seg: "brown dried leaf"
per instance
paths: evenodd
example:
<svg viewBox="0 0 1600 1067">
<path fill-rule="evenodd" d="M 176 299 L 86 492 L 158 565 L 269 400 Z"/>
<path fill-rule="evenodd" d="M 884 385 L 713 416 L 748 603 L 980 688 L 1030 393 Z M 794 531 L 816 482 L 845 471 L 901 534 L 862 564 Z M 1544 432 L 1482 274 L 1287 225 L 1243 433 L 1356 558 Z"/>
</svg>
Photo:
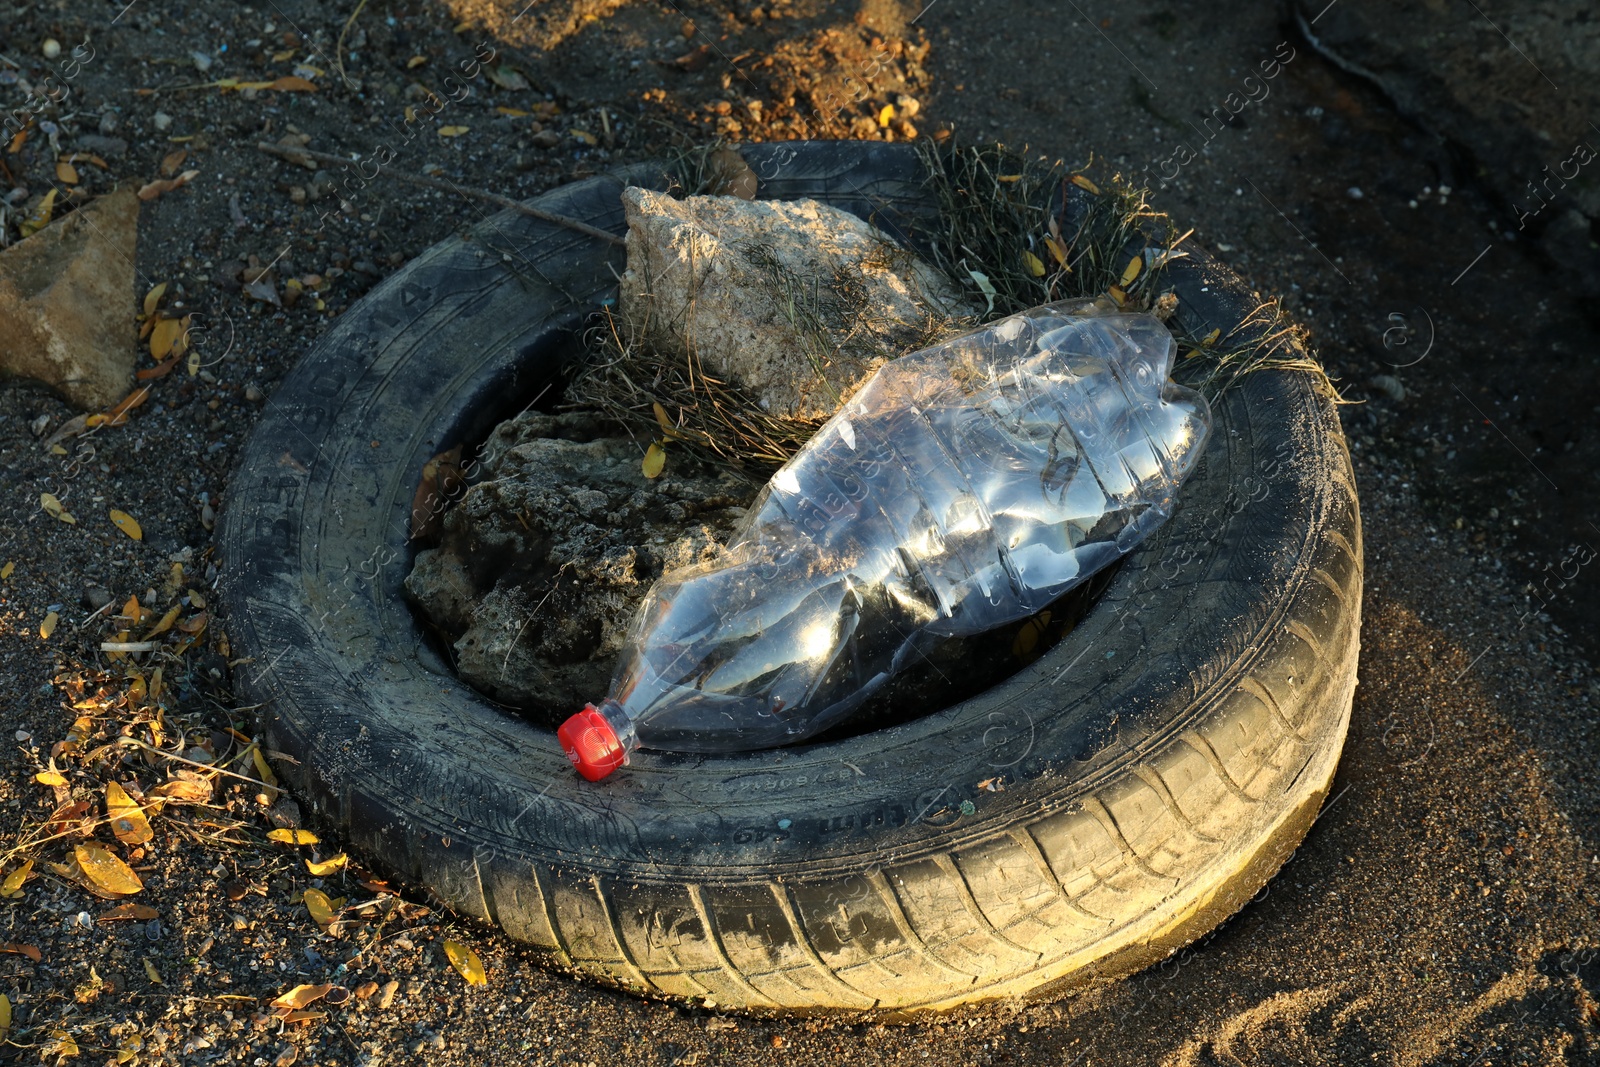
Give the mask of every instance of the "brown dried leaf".
<svg viewBox="0 0 1600 1067">
<path fill-rule="evenodd" d="M 181 148 L 167 154 L 163 159 L 159 167 L 159 171 L 163 177 L 170 178 L 176 176 L 181 166 L 189 154 L 188 148 Z"/>
<path fill-rule="evenodd" d="M 16 954 L 25 956 L 35 963 L 41 962 L 42 958 L 41 950 L 35 946 L 26 944 L 13 942 L 0 944 L 0 953 Z"/>
<path fill-rule="evenodd" d="M 159 797 L 174 803 L 199 804 L 209 802 L 212 796 L 213 788 L 209 782 L 197 775 L 193 778 L 185 777 L 173 778 L 154 787 L 148 791 L 149 795 Z"/>
<path fill-rule="evenodd" d="M 115 907 L 99 916 L 98 922 L 107 922 L 127 920 L 147 921 L 159 917 L 158 910 L 148 905 L 132 902 L 126 902 Z"/>
<path fill-rule="evenodd" d="M 141 187 L 137 193 L 138 199 L 146 201 L 152 200 L 163 194 L 178 189 L 199 175 L 199 170 L 189 170 L 183 172 L 174 178 L 154 180 Z"/>
</svg>

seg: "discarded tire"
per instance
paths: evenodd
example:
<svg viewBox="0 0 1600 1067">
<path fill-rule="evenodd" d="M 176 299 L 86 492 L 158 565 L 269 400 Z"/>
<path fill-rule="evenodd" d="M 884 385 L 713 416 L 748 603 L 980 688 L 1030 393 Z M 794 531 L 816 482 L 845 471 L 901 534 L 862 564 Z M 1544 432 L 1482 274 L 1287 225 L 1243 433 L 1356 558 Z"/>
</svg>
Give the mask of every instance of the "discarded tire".
<svg viewBox="0 0 1600 1067">
<path fill-rule="evenodd" d="M 900 726 L 799 748 L 716 757 L 647 753 L 597 787 L 576 776 L 551 735 L 496 707 L 457 681 L 425 641 L 401 596 L 410 509 L 423 463 L 526 405 L 579 350 L 572 331 L 614 289 L 621 248 L 531 217 L 506 212 L 420 256 L 347 312 L 283 382 L 241 460 L 221 528 L 228 627 L 246 701 L 262 704 L 267 743 L 300 761 L 283 768 L 307 801 L 372 863 L 545 951 L 555 963 L 636 992 L 751 1009 L 912 1011 L 1055 989 L 1136 970 L 1211 929 L 1260 889 L 1307 831 L 1329 786 L 1345 736 L 1355 682 L 1362 566 L 1359 517 L 1348 456 L 1329 397 L 1310 373 L 1266 369 L 1243 377 L 1213 405 L 1217 426 L 1174 518 L 1129 557 L 1089 616 L 1042 658 L 981 696 Z M 916 154 L 896 144 L 760 144 L 743 148 L 767 198 L 817 197 L 914 238 L 930 210 Z M 1234 274 L 1198 255 L 1171 268 L 1182 315 L 1229 332 L 1256 303 Z M 604 175 L 550 192 L 534 204 L 621 233 L 620 177 Z"/>
</svg>

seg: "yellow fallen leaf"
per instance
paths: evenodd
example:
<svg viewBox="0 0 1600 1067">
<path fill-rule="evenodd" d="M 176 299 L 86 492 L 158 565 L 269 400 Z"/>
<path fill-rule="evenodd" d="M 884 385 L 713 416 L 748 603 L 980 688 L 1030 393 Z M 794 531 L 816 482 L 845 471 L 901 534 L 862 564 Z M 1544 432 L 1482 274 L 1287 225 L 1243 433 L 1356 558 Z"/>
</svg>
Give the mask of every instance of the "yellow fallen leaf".
<svg viewBox="0 0 1600 1067">
<path fill-rule="evenodd" d="M 277 787 L 277 778 L 258 746 L 253 746 L 251 750 L 252 760 L 260 780 L 266 783 L 270 787 Z M 316 843 L 314 835 L 311 841 L 306 843 Z"/>
<path fill-rule="evenodd" d="M 455 137 L 469 132 L 470 127 L 462 125 L 447 125 L 439 128 L 438 135 L 442 137 Z"/>
<path fill-rule="evenodd" d="M 673 426 L 670 418 L 665 408 L 658 400 L 652 403 L 653 411 L 664 433 L 670 437 L 673 430 Z"/>
<path fill-rule="evenodd" d="M 106 785 L 105 803 L 112 830 L 119 841 L 126 845 L 137 845 L 150 841 L 154 835 L 146 816 L 139 806 L 117 782 L 111 782 Z"/>
<path fill-rule="evenodd" d="M 55 1058 L 58 1063 L 68 1058 L 79 1055 L 80 1050 L 78 1044 L 69 1032 L 63 1029 L 53 1029 L 50 1033 L 53 1042 L 45 1046 L 41 1051 L 44 1059 Z"/>
<path fill-rule="evenodd" d="M 116 1061 L 119 1065 L 132 1062 L 143 1049 L 144 1045 L 141 1035 L 133 1034 L 124 1039 L 120 1044 L 117 1051 Z"/>
<path fill-rule="evenodd" d="M 159 973 L 151 960 L 147 958 L 142 961 L 148 978 L 154 984 L 159 985 L 163 985 L 164 983 Z"/>
<path fill-rule="evenodd" d="M 52 611 L 46 614 L 40 625 L 39 631 L 41 639 L 48 640 L 54 632 L 59 620 L 59 613 Z"/>
<path fill-rule="evenodd" d="M 1025 250 L 1022 254 L 1023 261 L 1030 275 L 1034 277 L 1041 277 L 1047 272 L 1044 263 L 1034 253 Z"/>
<path fill-rule="evenodd" d="M 154 908 L 146 905 L 130 902 L 119 905 L 100 915 L 96 921 L 103 922 L 130 920 L 145 921 L 159 917 L 159 912 Z"/>
<path fill-rule="evenodd" d="M 15 568 L 15 564 L 11 561 L 7 561 L 3 566 L 0 566 L 0 580 L 4 580 L 9 579 Z"/>
<path fill-rule="evenodd" d="M 467 982 L 470 986 L 487 985 L 486 973 L 482 961 L 473 949 L 454 940 L 447 939 L 442 943 L 446 954 L 453 967 Z"/>
<path fill-rule="evenodd" d="M 289 1011 L 299 1010 L 327 995 L 330 990 L 335 987 L 331 984 L 300 984 L 271 1001 L 271 1006 Z"/>
<path fill-rule="evenodd" d="M 660 442 L 652 442 L 648 447 L 642 462 L 642 472 L 646 478 L 654 479 L 662 473 L 666 457 L 665 450 Z"/>
<path fill-rule="evenodd" d="M 586 145 L 595 145 L 597 141 L 593 134 L 581 129 L 574 129 L 570 131 L 572 136 L 577 140 Z"/>
<path fill-rule="evenodd" d="M 53 494 L 47 492 L 40 494 L 40 506 L 46 513 L 63 522 L 70 524 L 76 524 L 76 518 L 65 510 L 58 498 Z"/>
<path fill-rule="evenodd" d="M 143 884 L 135 872 L 105 846 L 94 840 L 75 845 L 74 853 L 80 867 L 86 876 L 97 886 L 110 893 L 124 895 L 136 893 L 143 889 Z"/>
<path fill-rule="evenodd" d="M 137 595 L 131 595 L 125 604 L 119 617 L 126 619 L 133 625 L 137 625 L 142 619 L 144 615 L 150 613 L 142 605 L 138 599 Z"/>
<path fill-rule="evenodd" d="M 318 844 L 319 840 L 316 834 L 308 830 L 280 828 L 270 831 L 267 836 L 271 841 L 297 846 Z"/>
<path fill-rule="evenodd" d="M 313 888 L 308 888 L 303 895 L 303 900 L 311 917 L 321 930 L 326 931 L 333 918 L 333 908 L 330 899 L 320 890 Z"/>
<path fill-rule="evenodd" d="M 4 1041 L 8 1034 L 12 1020 L 12 1007 L 8 997 L 4 994 L 0 994 L 0 1041 Z"/>
<path fill-rule="evenodd" d="M 19 229 L 23 237 L 30 236 L 47 226 L 52 218 L 56 195 L 56 191 L 53 187 L 47 193 L 36 208 L 19 222 Z"/>
<path fill-rule="evenodd" d="M 1019 174 L 1004 174 L 996 176 L 999 182 L 1008 184 L 1020 181 L 1023 175 Z"/>
<path fill-rule="evenodd" d="M 1125 289 L 1137 278 L 1144 263 L 1143 256 L 1134 256 L 1129 262 L 1123 272 L 1119 281 L 1120 286 Z"/>
<path fill-rule="evenodd" d="M 67 779 L 59 773 L 54 771 L 40 771 L 35 776 L 35 781 L 40 784 L 53 787 L 58 786 L 64 786 L 68 784 Z"/>
<path fill-rule="evenodd" d="M 495 109 L 497 113 L 504 116 L 516 118 L 525 117 L 529 117 L 532 113 L 525 110 L 506 106 L 497 106 Z"/>
<path fill-rule="evenodd" d="M 1220 328 L 1215 328 L 1206 335 L 1201 342 L 1202 346 L 1207 348 L 1211 347 L 1220 339 L 1221 333 Z"/>
<path fill-rule="evenodd" d="M 142 529 L 139 523 L 129 514 L 119 509 L 110 509 L 109 516 L 112 522 L 133 540 L 142 541 Z"/>
<path fill-rule="evenodd" d="M 293 58 L 295 53 L 293 49 L 288 49 L 273 53 L 272 58 L 273 62 L 285 62 Z"/>
<path fill-rule="evenodd" d="M 307 860 L 306 865 L 310 874 L 315 877 L 324 877 L 344 868 L 348 862 L 348 856 L 341 852 L 324 861 L 318 862 Z"/>
<path fill-rule="evenodd" d="M 83 152 L 76 152 L 66 157 L 66 162 L 73 163 L 86 162 L 94 165 L 102 170 L 109 170 L 109 166 L 104 159 L 94 154 Z"/>
<path fill-rule="evenodd" d="M 1108 294 L 1116 301 L 1118 305 L 1123 305 L 1127 303 L 1127 293 L 1117 285 L 1113 285 L 1108 288 Z"/>
<path fill-rule="evenodd" d="M 153 314 L 161 298 L 164 294 L 168 286 L 168 282 L 162 282 L 152 287 L 143 299 L 143 315 L 149 316 Z"/>
<path fill-rule="evenodd" d="M 1100 190 L 1097 185 L 1087 178 L 1080 174 L 1073 174 L 1070 179 L 1072 183 L 1095 195 L 1100 195 Z"/>
<path fill-rule="evenodd" d="M 9 873 L 0 884 L 0 897 L 11 899 L 21 896 L 21 888 L 31 873 L 34 861 L 28 858 L 19 867 Z"/>
<path fill-rule="evenodd" d="M 877 116 L 878 125 L 881 127 L 887 127 L 893 120 L 895 115 L 895 110 L 892 104 L 886 104 L 879 112 Z"/>
<path fill-rule="evenodd" d="M 182 611 L 182 604 L 175 604 L 170 608 L 150 631 L 144 635 L 143 640 L 147 640 L 169 630 Z"/>
<path fill-rule="evenodd" d="M 158 168 L 162 176 L 170 178 L 176 175 L 189 153 L 188 148 L 180 148 L 164 156 Z"/>
<path fill-rule="evenodd" d="M 1059 239 L 1052 235 L 1048 235 L 1043 238 L 1045 244 L 1058 265 L 1066 266 L 1067 260 L 1067 250 L 1065 244 Z"/>
<path fill-rule="evenodd" d="M 406 64 L 407 69 L 414 69 L 423 65 L 429 62 L 428 57 L 420 55 L 416 55 L 409 58 Z"/>
<path fill-rule="evenodd" d="M 184 320 L 164 318 L 155 323 L 149 337 L 149 351 L 152 358 L 161 362 L 170 355 L 184 333 Z"/>
<path fill-rule="evenodd" d="M 55 171 L 57 179 L 65 184 L 74 185 L 80 181 L 78 173 L 71 163 L 66 161 L 58 161 L 55 166 Z"/>
</svg>

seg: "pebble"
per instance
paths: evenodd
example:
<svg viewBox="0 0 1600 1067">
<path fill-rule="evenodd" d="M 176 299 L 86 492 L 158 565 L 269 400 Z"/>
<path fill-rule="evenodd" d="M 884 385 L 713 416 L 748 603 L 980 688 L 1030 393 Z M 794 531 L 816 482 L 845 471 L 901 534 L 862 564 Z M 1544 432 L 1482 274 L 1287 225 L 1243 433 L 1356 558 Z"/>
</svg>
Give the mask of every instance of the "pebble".
<svg viewBox="0 0 1600 1067">
<path fill-rule="evenodd" d="M 163 132 L 168 130 L 172 126 L 173 118 L 165 112 L 157 111 L 153 117 L 153 122 L 156 129 Z"/>
<path fill-rule="evenodd" d="M 560 142 L 560 135 L 551 129 L 545 129 L 531 136 L 531 143 L 537 147 L 545 149 L 555 148 Z"/>
<path fill-rule="evenodd" d="M 199 51 L 191 51 L 191 57 L 197 70 L 201 73 L 209 71 L 212 66 L 214 61 L 211 56 Z"/>
<path fill-rule="evenodd" d="M 399 988 L 399 982 L 395 980 L 390 980 L 383 985 L 379 992 L 378 1008 L 383 1011 L 390 1007 Z"/>
<path fill-rule="evenodd" d="M 61 45 L 55 38 L 48 38 L 42 42 L 41 52 L 46 59 L 53 60 L 59 56 L 61 51 Z"/>
<path fill-rule="evenodd" d="M 98 123 L 98 130 L 100 135 L 108 135 L 114 132 L 119 124 L 119 117 L 115 111 L 107 110 L 101 113 Z"/>
<path fill-rule="evenodd" d="M 1391 375 L 1379 375 L 1369 379 L 1369 386 L 1396 402 L 1402 401 L 1407 397 L 1407 392 L 1402 383 L 1395 377 Z"/>
<path fill-rule="evenodd" d="M 85 607 L 92 611 L 98 610 L 111 602 L 112 596 L 109 590 L 99 586 L 91 586 L 86 588 L 82 596 L 82 602 Z"/>
<path fill-rule="evenodd" d="M 251 403 L 260 403 L 265 399 L 265 395 L 261 389 L 253 383 L 246 385 L 244 396 L 246 400 Z"/>
</svg>

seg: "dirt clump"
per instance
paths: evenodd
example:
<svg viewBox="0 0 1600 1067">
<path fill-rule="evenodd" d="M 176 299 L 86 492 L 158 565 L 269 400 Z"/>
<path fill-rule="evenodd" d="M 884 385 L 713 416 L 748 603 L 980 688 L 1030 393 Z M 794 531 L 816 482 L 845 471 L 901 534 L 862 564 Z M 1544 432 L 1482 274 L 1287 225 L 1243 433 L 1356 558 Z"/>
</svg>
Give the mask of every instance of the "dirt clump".
<svg viewBox="0 0 1600 1067">
<path fill-rule="evenodd" d="M 729 470 L 677 457 L 657 479 L 647 479 L 641 469 L 641 446 L 590 416 L 577 413 L 550 415 L 529 412 L 499 426 L 485 445 L 481 477 L 446 515 L 439 547 L 422 550 L 405 585 L 407 595 L 453 652 L 459 674 L 486 694 L 534 715 L 556 720 L 606 692 L 613 664 L 640 599 L 664 569 L 716 559 L 757 487 Z"/>
</svg>

